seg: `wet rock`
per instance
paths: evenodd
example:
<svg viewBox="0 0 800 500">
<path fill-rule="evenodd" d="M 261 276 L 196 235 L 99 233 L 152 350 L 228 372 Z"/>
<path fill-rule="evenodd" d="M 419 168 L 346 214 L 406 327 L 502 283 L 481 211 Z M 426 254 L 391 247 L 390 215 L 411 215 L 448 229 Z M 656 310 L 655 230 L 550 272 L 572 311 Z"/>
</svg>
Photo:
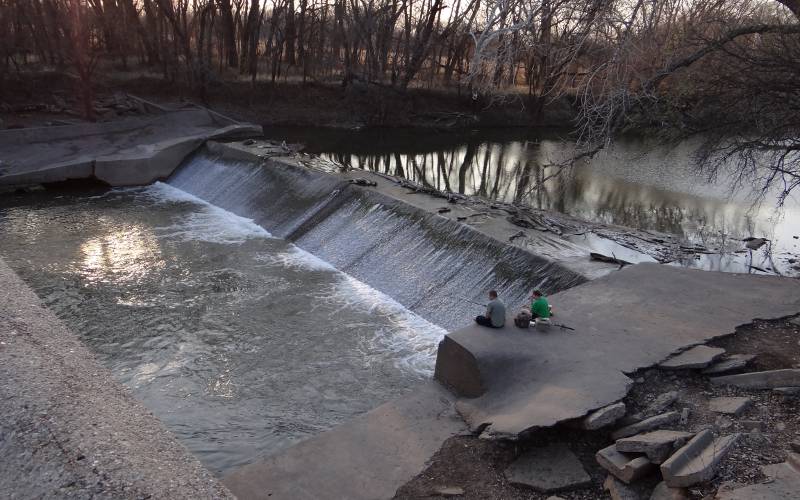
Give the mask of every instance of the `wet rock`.
<svg viewBox="0 0 800 500">
<path fill-rule="evenodd" d="M 736 354 L 730 356 L 715 363 L 702 371 L 703 374 L 710 375 L 720 374 L 746 367 L 748 363 L 756 357 L 755 355 L 741 354 Z"/>
<path fill-rule="evenodd" d="M 441 214 L 451 212 L 451 209 L 447 207 L 442 207 L 437 210 L 437 213 Z"/>
<path fill-rule="evenodd" d="M 650 496 L 650 500 L 687 500 L 688 498 L 686 490 L 682 488 L 672 488 L 662 481 L 656 487 Z"/>
<path fill-rule="evenodd" d="M 785 387 L 795 387 L 800 386 L 800 369 L 784 369 L 768 371 L 756 372 L 710 378 L 711 383 L 718 385 L 731 385 L 742 388 L 749 389 L 769 389 Z"/>
<path fill-rule="evenodd" d="M 618 429 L 611 434 L 612 439 L 616 440 L 659 428 L 660 427 L 673 423 L 679 420 L 680 416 L 678 412 L 672 411 L 645 419 L 640 422 Z"/>
<path fill-rule="evenodd" d="M 748 397 L 720 397 L 709 400 L 709 408 L 712 412 L 738 416 L 742 413 L 752 404 L 752 400 Z"/>
<path fill-rule="evenodd" d="M 643 456 L 638 456 L 620 452 L 614 444 L 598 451 L 596 454 L 597 463 L 617 478 L 626 483 L 648 475 L 655 471 L 656 467 L 650 460 Z"/>
<path fill-rule="evenodd" d="M 588 430 L 594 430 L 602 428 L 612 424 L 624 416 L 627 410 L 625 404 L 621 402 L 599 409 L 591 413 L 581 421 L 581 428 Z"/>
<path fill-rule="evenodd" d="M 447 497 L 452 497 L 463 496 L 465 493 L 464 489 L 460 487 L 441 487 L 434 490 L 434 495 L 438 496 Z"/>
<path fill-rule="evenodd" d="M 709 481 L 714 477 L 718 465 L 727 455 L 739 438 L 739 433 L 714 439 L 713 433 L 709 430 L 705 430 L 697 435 L 665 462 L 661 465 L 660 469 L 665 482 L 669 487 L 687 487 L 702 482 Z"/>
<path fill-rule="evenodd" d="M 676 370 L 705 368 L 722 356 L 726 351 L 721 348 L 716 348 L 703 345 L 699 345 L 691 348 L 659 364 L 659 368 Z"/>
<path fill-rule="evenodd" d="M 616 442 L 616 447 L 618 451 L 626 453 L 640 453 L 645 454 L 650 461 L 656 464 L 662 464 L 678 448 L 695 435 L 688 432 L 669 430 L 659 430 L 621 439 Z"/>
<path fill-rule="evenodd" d="M 510 483 L 529 487 L 540 492 L 547 493 L 588 486 L 591 482 L 591 478 L 586 472 L 578 459 L 565 444 L 553 444 L 546 447 L 533 449 L 519 457 L 504 471 L 504 475 Z"/>
<path fill-rule="evenodd" d="M 363 178 L 356 178 L 348 180 L 350 184 L 354 184 L 359 186 L 363 186 L 372 187 L 377 186 L 377 182 L 373 181 Z"/>
<path fill-rule="evenodd" d="M 608 475 L 602 486 L 609 494 L 612 500 L 640 500 L 640 496 L 637 491 L 632 488 L 611 475 Z"/>
</svg>

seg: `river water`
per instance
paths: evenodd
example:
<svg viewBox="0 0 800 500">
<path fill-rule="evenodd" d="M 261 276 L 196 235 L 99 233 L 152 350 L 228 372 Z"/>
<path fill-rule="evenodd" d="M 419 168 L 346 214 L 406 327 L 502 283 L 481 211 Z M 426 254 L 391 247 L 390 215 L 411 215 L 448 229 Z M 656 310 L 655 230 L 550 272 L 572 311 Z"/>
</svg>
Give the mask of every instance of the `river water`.
<svg viewBox="0 0 800 500">
<path fill-rule="evenodd" d="M 0 196 L 0 253 L 52 310 L 97 353 L 101 361 L 213 471 L 223 472 L 318 433 L 401 394 L 432 373 L 436 345 L 445 331 L 403 308 L 397 302 L 247 220 L 203 201 L 167 184 L 158 183 L 150 187 L 118 190 L 44 193 Z"/>
<path fill-rule="evenodd" d="M 675 234 L 690 242 L 723 250 L 718 254 L 701 255 L 676 264 L 712 270 L 747 272 L 750 255 L 743 252 L 742 239 L 749 236 L 770 238 L 771 244 L 753 255 L 753 264 L 787 274 L 797 274 L 793 261 L 800 262 L 800 193 L 795 193 L 780 211 L 775 211 L 775 196 L 770 192 L 759 206 L 747 189 L 733 190 L 731 185 L 723 180 L 709 181 L 706 175 L 695 168 L 691 158 L 699 143 L 689 141 L 669 146 L 652 140 L 627 138 L 617 141 L 612 147 L 566 173 L 547 180 L 555 171 L 550 165 L 560 162 L 572 152 L 574 145 L 554 132 L 519 129 L 501 129 L 447 132 L 413 129 L 369 129 L 361 131 L 297 128 L 267 128 L 264 135 L 275 140 L 304 144 L 306 152 L 318 154 L 338 164 L 407 178 L 443 191 L 456 192 L 562 212 L 592 221 Z M 603 252 L 603 243 L 594 240 L 586 243 Z"/>
</svg>

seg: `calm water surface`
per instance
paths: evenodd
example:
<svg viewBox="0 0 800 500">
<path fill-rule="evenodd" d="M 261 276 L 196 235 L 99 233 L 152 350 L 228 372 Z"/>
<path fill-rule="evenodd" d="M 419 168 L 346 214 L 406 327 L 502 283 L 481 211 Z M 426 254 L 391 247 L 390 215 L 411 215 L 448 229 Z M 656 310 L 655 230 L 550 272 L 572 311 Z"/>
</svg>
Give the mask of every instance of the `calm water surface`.
<svg viewBox="0 0 800 500">
<path fill-rule="evenodd" d="M 55 313 L 98 353 L 101 360 L 212 470 L 223 472 L 322 431 L 402 393 L 431 373 L 436 345 L 444 332 L 385 296 L 250 222 L 160 182 L 147 188 L 92 192 L 46 194 L 0 197 L 0 253 Z"/>
<path fill-rule="evenodd" d="M 791 271 L 789 261 L 800 252 L 800 192 L 790 197 L 782 210 L 775 211 L 775 197 L 770 196 L 757 208 L 746 189 L 734 192 L 724 180 L 712 183 L 695 168 L 691 158 L 698 143 L 686 142 L 674 145 L 663 145 L 654 140 L 624 139 L 589 162 L 585 162 L 567 174 L 548 179 L 556 171 L 551 165 L 565 159 L 574 146 L 557 133 L 516 129 L 502 129 L 444 132 L 413 129 L 372 129 L 361 131 L 297 128 L 267 128 L 264 133 L 270 138 L 305 144 L 307 152 L 318 154 L 341 165 L 401 176 L 440 190 L 455 192 L 558 211 L 590 220 L 635 228 L 668 232 L 712 248 L 724 248 L 726 253 L 693 259 L 681 264 L 715 270 L 744 271 L 745 256 L 732 253 L 743 248 L 740 239 L 750 236 L 772 239 L 771 260 L 766 248 L 754 255 L 755 264 Z"/>
</svg>

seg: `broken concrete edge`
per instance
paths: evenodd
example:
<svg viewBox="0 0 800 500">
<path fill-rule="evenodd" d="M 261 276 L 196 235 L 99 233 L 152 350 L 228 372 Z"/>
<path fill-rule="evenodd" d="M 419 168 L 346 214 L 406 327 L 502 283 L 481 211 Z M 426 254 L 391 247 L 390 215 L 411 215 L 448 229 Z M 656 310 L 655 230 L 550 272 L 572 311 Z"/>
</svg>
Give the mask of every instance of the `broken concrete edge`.
<svg viewBox="0 0 800 500">
<path fill-rule="evenodd" d="M 733 385 L 745 389 L 758 390 L 773 389 L 785 387 L 795 387 L 800 386 L 800 369 L 780 369 L 755 372 L 750 372 L 733 375 L 722 376 L 710 378 L 711 383 L 717 385 Z"/>
<path fill-rule="evenodd" d="M 109 370 L 100 364 L 93 352 L 46 307 L 21 278 L 0 258 L 0 376 L 0 434 L 2 438 L 3 458 L 0 462 L 0 491 L 12 498 L 86 498 L 97 496 L 108 498 L 234 498 L 231 494 L 126 387 L 117 381 Z"/>
<path fill-rule="evenodd" d="M 98 180 L 114 187 L 144 185 L 168 178 L 188 156 L 197 151 L 207 140 L 235 139 L 262 134 L 261 126 L 245 125 L 229 125 L 209 133 L 191 135 L 148 144 L 139 145 L 112 154 L 99 156 L 95 158 L 86 157 L 72 161 L 54 164 L 43 168 L 0 177 L 0 184 L 13 187 L 35 184 L 43 184 L 82 179 Z"/>
<path fill-rule="evenodd" d="M 710 429 L 706 429 L 698 434 L 676 452 L 659 467 L 666 484 L 671 487 L 686 487 L 709 480 L 713 477 L 717 466 L 727 455 L 730 450 L 740 437 L 738 433 L 716 438 Z M 698 459 L 705 468 L 698 470 L 683 471 Z M 708 452 L 712 453 L 710 457 L 705 456 Z"/>
</svg>

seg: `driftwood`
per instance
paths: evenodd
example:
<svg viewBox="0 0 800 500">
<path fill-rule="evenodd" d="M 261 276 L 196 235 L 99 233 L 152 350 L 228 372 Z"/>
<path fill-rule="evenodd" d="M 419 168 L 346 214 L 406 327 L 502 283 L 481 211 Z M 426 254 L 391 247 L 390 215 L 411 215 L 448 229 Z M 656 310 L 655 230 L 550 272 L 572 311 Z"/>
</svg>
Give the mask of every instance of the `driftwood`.
<svg viewBox="0 0 800 500">
<path fill-rule="evenodd" d="M 628 265 L 632 265 L 632 263 L 612 256 L 611 257 L 595 252 L 590 252 L 590 259 L 594 261 L 598 261 L 603 262 L 617 264 L 621 267 Z"/>
</svg>

